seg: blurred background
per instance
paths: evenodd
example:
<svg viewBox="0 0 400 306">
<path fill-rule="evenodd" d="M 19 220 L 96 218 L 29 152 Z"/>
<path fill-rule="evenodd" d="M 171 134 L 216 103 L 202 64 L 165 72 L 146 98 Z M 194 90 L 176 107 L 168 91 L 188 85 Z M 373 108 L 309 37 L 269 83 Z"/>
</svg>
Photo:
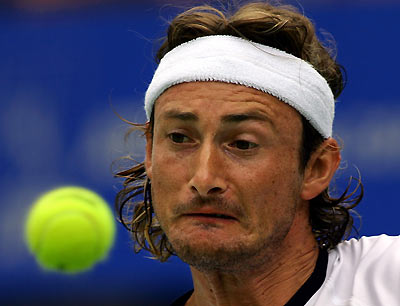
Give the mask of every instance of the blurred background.
<svg viewBox="0 0 400 306">
<path fill-rule="evenodd" d="M 129 234 L 119 224 L 116 242 L 107 260 L 98 264 L 91 271 L 71 276 L 41 271 L 25 246 L 23 227 L 30 205 L 43 192 L 62 185 L 78 185 L 89 188 L 101 194 L 112 207 L 115 195 L 122 183 L 113 178 L 112 162 L 129 153 L 139 160 L 143 159 L 143 139 L 131 136 L 124 144 L 124 134 L 128 127 L 114 113 L 110 105 L 125 119 L 135 122 L 144 122 L 143 99 L 146 87 L 156 66 L 153 59 L 158 39 L 163 36 L 167 23 L 187 1 L 31 0 L 1 1 L 0 6 L 0 296 L 1 305 L 165 305 L 192 287 L 189 269 L 177 259 L 161 264 L 147 257 L 146 253 L 134 255 Z M 395 0 L 323 1 L 299 0 L 285 2 L 295 5 L 314 21 L 319 33 L 330 32 L 335 39 L 338 51 L 338 61 L 347 69 L 348 81 L 347 86 L 337 105 L 335 132 L 343 141 L 343 168 L 337 175 L 337 188 L 339 193 L 347 182 L 349 175 L 357 175 L 356 167 L 360 170 L 365 188 L 365 200 L 357 209 L 364 219 L 359 235 L 400 234 L 398 216 L 400 212 L 398 197 L 400 178 L 400 111 L 399 76 L 400 66 L 398 54 L 400 47 L 396 22 L 400 16 L 400 2 Z"/>
</svg>

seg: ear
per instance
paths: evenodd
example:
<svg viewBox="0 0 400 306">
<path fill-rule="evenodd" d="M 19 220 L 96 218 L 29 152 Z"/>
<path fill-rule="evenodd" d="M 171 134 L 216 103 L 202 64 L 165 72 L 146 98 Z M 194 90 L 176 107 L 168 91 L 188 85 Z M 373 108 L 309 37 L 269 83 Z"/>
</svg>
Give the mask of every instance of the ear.
<svg viewBox="0 0 400 306">
<path fill-rule="evenodd" d="M 301 196 L 302 200 L 310 200 L 318 195 L 329 186 L 330 182 L 340 163 L 341 158 L 340 149 L 335 139 L 329 138 L 322 143 L 322 145 L 314 152 L 313 152 L 308 162 L 305 170 Z"/>
<path fill-rule="evenodd" d="M 147 177 L 150 179 L 152 178 L 152 157 L 153 137 L 153 133 L 150 128 L 150 124 L 148 121 L 146 124 L 146 135 L 145 133 L 146 139 L 146 154 L 144 163 Z"/>
</svg>

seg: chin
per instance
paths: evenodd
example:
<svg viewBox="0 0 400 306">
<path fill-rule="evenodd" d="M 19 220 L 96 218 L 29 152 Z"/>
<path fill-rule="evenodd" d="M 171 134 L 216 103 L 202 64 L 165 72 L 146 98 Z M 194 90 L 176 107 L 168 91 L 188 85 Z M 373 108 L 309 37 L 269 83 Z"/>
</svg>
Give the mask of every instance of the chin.
<svg viewBox="0 0 400 306">
<path fill-rule="evenodd" d="M 188 231 L 187 227 L 185 231 L 174 231 L 169 233 L 168 238 L 175 252 L 181 260 L 200 271 L 209 272 L 250 272 L 260 268 L 260 266 L 267 264 L 276 258 L 278 250 L 279 250 L 288 233 L 289 226 L 287 227 L 277 227 L 273 233 L 265 235 L 253 236 L 229 233 L 229 235 L 217 228 L 205 231 L 201 230 Z"/>
<path fill-rule="evenodd" d="M 258 266 L 265 261 L 266 257 L 264 253 L 265 249 L 265 245 L 254 245 L 250 246 L 240 242 L 228 242 L 221 243 L 221 241 L 215 242 L 210 240 L 206 241 L 193 239 L 188 241 L 181 239 L 173 241 L 170 241 L 175 252 L 181 260 L 200 271 L 207 272 L 230 272 L 251 269 L 254 265 Z"/>
</svg>

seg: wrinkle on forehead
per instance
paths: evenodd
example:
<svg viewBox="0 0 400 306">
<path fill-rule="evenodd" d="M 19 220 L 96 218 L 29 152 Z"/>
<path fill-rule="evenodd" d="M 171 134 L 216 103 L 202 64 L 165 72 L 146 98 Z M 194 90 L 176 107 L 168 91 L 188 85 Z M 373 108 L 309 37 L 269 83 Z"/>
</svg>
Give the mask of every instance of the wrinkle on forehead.
<svg viewBox="0 0 400 306">
<path fill-rule="evenodd" d="M 262 105 L 262 111 L 271 117 L 280 116 L 288 119 L 292 119 L 290 113 L 295 114 L 300 118 L 299 114 L 295 109 L 271 95 L 253 88 L 247 87 L 242 85 L 218 82 L 190 82 L 188 83 L 182 83 L 169 88 L 160 96 L 156 102 L 156 104 L 164 104 L 168 101 L 169 107 L 163 109 L 163 111 L 168 111 L 175 106 L 180 105 L 186 109 L 182 111 L 191 111 L 191 106 L 197 106 L 198 103 L 203 103 L 206 99 L 209 100 L 210 92 L 211 90 L 215 98 L 215 102 L 218 103 L 217 100 L 220 100 L 232 102 L 241 102 L 232 106 L 232 110 L 239 110 L 245 104 L 254 103 L 258 103 Z M 190 101 L 190 103 L 183 104 L 182 101 Z M 287 111 L 282 111 L 283 109 L 287 109 Z"/>
<path fill-rule="evenodd" d="M 211 91 L 219 96 L 224 95 L 230 102 L 258 102 L 264 104 L 266 99 L 276 100 L 279 101 L 278 99 L 270 95 L 255 89 L 247 87 L 242 85 L 218 82 L 191 82 L 187 83 L 183 83 L 175 85 L 167 89 L 157 100 L 158 103 L 165 100 L 173 102 L 179 97 L 179 99 L 189 99 L 193 101 L 201 100 L 209 97 L 209 91 Z M 199 87 L 201 87 L 202 91 L 199 91 Z M 192 92 L 196 92 L 195 96 Z"/>
</svg>

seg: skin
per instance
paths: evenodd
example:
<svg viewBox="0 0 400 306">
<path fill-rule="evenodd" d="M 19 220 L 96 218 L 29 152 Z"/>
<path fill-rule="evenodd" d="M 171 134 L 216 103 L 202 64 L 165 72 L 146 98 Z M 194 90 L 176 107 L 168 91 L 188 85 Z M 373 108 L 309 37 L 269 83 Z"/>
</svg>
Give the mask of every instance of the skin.
<svg viewBox="0 0 400 306">
<path fill-rule="evenodd" d="M 339 164 L 340 156 L 336 141 L 330 137 L 312 156 L 305 170 L 300 168 L 299 153 L 302 136 L 301 116 L 294 109 L 270 95 L 257 90 L 239 85 L 214 82 L 195 82 L 176 85 L 170 88 L 160 96 L 155 106 L 153 135 L 147 135 L 146 159 L 145 163 L 147 174 L 152 182 L 153 203 L 157 218 L 178 256 L 191 266 L 195 291 L 187 305 L 284 305 L 308 278 L 314 269 L 318 253 L 318 249 L 309 224 L 308 201 L 326 188 Z"/>
</svg>

